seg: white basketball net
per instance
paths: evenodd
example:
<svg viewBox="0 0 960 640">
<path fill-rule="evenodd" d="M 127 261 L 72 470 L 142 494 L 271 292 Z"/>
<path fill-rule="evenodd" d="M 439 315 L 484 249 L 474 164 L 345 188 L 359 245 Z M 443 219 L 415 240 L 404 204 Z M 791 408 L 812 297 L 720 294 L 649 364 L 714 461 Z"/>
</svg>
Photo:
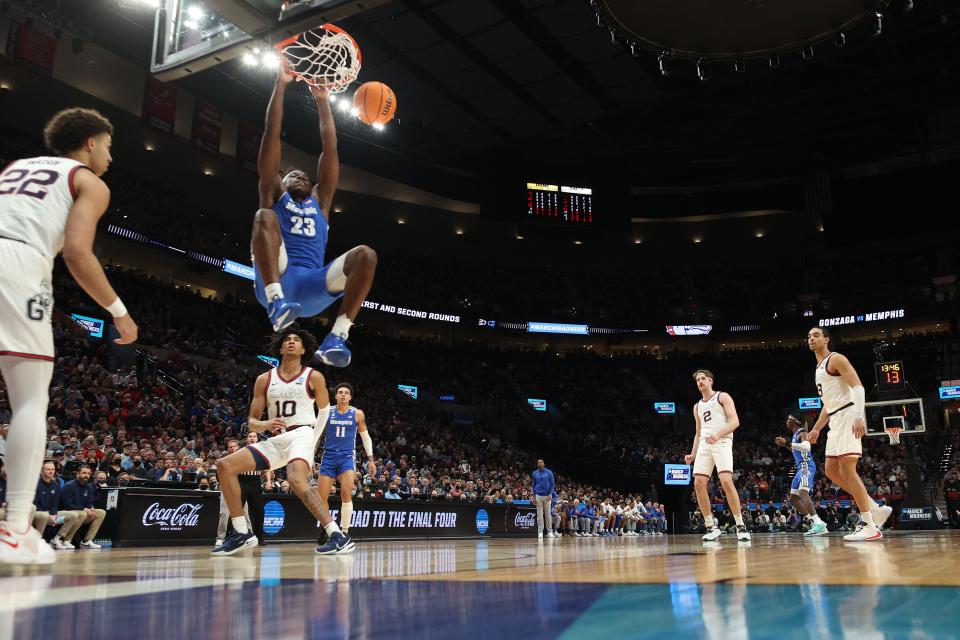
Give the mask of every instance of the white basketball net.
<svg viewBox="0 0 960 640">
<path fill-rule="evenodd" d="M 890 444 L 893 445 L 900 444 L 900 434 L 902 429 L 898 427 L 891 427 L 885 429 L 886 432 L 889 438 Z"/>
<path fill-rule="evenodd" d="M 332 93 L 341 93 L 357 79 L 361 66 L 361 59 L 359 51 L 353 39 L 345 33 L 333 31 L 322 27 L 301 34 L 296 41 L 284 47 L 282 53 L 290 63 L 296 76 L 313 85 L 325 87 Z"/>
</svg>

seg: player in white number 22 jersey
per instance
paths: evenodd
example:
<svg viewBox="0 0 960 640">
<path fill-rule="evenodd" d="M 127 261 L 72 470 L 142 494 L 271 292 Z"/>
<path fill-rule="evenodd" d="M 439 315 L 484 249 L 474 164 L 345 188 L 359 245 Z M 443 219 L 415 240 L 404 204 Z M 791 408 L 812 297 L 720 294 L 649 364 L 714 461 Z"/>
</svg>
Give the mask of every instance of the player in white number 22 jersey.
<svg viewBox="0 0 960 640">
<path fill-rule="evenodd" d="M 137 339 L 137 327 L 107 279 L 92 249 L 97 224 L 109 204 L 109 190 L 100 178 L 112 161 L 110 150 L 113 128 L 110 122 L 95 110 L 72 108 L 59 112 L 47 124 L 44 131 L 45 145 L 59 155 L 21 159 L 9 164 L 0 175 L 0 364 L 13 413 L 6 444 L 7 492 L 6 520 L 0 523 L 0 562 L 19 564 L 49 564 L 55 561 L 55 552 L 30 525 L 29 518 L 45 450 L 45 426 L 54 356 L 51 316 L 53 304 L 52 273 L 54 259 L 60 251 L 72 276 L 90 297 L 112 314 L 119 336 L 115 341 L 124 345 Z"/>
<path fill-rule="evenodd" d="M 815 444 L 822 429 L 829 425 L 829 432 L 827 436 L 825 472 L 828 478 L 853 497 L 861 513 L 861 521 L 854 533 L 843 537 L 849 541 L 871 541 L 882 539 L 881 528 L 892 512 L 891 507 L 878 505 L 869 495 L 857 471 L 857 463 L 862 454 L 862 438 L 866 432 L 865 415 L 865 391 L 855 369 L 846 357 L 829 349 L 830 334 L 826 328 L 814 327 L 807 334 L 808 347 L 817 357 L 815 376 L 818 393 L 822 399 L 822 411 L 808 437 L 809 444 Z"/>
<path fill-rule="evenodd" d="M 733 481 L 733 433 L 740 425 L 734 402 L 729 393 L 713 390 L 715 377 L 709 370 L 701 369 L 692 374 L 703 399 L 694 406 L 696 422 L 696 433 L 691 453 L 684 457 L 687 465 L 693 463 L 694 482 L 698 505 L 703 516 L 707 532 L 703 537 L 704 541 L 714 541 L 720 537 L 721 531 L 713 518 L 707 486 L 715 467 L 728 504 L 735 521 L 737 540 L 748 541 L 752 538 L 743 521 L 739 496 Z"/>
</svg>

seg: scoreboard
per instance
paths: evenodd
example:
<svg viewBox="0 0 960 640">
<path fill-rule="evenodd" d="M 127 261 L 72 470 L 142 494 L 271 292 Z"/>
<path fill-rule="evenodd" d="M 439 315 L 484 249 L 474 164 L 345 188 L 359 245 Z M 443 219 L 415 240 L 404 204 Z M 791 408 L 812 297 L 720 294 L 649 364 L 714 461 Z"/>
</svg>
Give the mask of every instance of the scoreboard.
<svg viewBox="0 0 960 640">
<path fill-rule="evenodd" d="M 527 222 L 551 224 L 579 227 L 592 226 L 594 221 L 593 214 L 593 194 L 591 188 L 535 183 L 527 183 Z"/>
<path fill-rule="evenodd" d="M 901 391 L 905 389 L 906 385 L 903 363 L 900 361 L 892 361 L 894 362 L 876 363 L 875 367 L 878 391 L 883 392 Z"/>
</svg>

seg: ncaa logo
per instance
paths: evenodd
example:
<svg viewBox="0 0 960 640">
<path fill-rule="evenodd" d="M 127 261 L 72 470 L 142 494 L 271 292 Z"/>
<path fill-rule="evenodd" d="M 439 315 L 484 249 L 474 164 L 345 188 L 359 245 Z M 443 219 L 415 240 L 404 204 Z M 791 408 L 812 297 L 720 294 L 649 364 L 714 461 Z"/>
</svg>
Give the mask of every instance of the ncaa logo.
<svg viewBox="0 0 960 640">
<path fill-rule="evenodd" d="M 475 522 L 476 528 L 479 534 L 485 534 L 489 527 L 489 518 L 487 513 L 484 509 L 480 509 L 477 513 Z"/>
<path fill-rule="evenodd" d="M 277 501 L 269 501 L 264 508 L 264 522 L 263 527 L 265 534 L 274 535 L 278 533 L 284 528 L 285 520 L 285 512 L 283 506 Z"/>
</svg>

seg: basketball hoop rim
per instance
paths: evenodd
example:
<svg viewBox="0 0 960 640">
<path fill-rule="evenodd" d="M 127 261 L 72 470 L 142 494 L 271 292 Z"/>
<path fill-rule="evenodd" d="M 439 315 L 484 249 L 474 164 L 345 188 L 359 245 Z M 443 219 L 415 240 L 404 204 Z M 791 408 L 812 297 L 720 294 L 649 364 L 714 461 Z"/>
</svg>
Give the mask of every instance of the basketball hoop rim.
<svg viewBox="0 0 960 640">
<path fill-rule="evenodd" d="M 322 29 L 347 36 L 351 41 L 357 54 L 357 59 L 358 63 L 362 64 L 362 52 L 356 40 L 345 30 L 330 23 L 325 23 L 316 29 Z M 297 42 L 305 32 L 292 36 L 274 45 L 274 48 L 281 51 L 288 46 Z M 294 75 L 300 77 L 300 74 L 293 72 Z"/>
</svg>

